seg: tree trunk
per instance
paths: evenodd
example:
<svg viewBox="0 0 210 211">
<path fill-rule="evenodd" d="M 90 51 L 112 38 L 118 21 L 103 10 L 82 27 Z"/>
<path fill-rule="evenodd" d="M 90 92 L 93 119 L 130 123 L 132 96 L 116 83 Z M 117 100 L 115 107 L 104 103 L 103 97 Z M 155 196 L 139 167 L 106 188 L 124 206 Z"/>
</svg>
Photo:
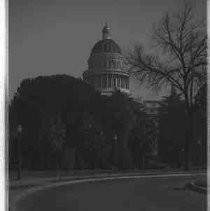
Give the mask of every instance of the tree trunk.
<svg viewBox="0 0 210 211">
<path fill-rule="evenodd" d="M 20 180 L 21 179 L 22 171 L 22 163 L 21 148 L 21 137 L 19 136 L 17 140 L 18 142 L 18 167 L 17 176 L 17 180 Z"/>
<path fill-rule="evenodd" d="M 127 143 L 129 136 L 129 135 L 131 128 L 132 125 L 130 121 L 126 126 L 128 127 L 123 128 L 124 133 L 123 131 L 119 136 L 119 157 L 118 164 L 120 168 L 125 169 L 130 168 L 132 167 L 132 163 L 130 153 L 128 148 Z"/>
<path fill-rule="evenodd" d="M 56 153 L 56 177 L 59 181 L 61 179 L 60 170 L 60 155 L 59 157 L 58 153 Z"/>
<path fill-rule="evenodd" d="M 187 171 L 191 170 L 192 165 L 191 160 L 191 147 L 194 136 L 194 118 L 193 114 L 194 116 L 193 109 L 189 107 L 188 106 L 187 115 L 187 126 L 186 135 L 185 152 L 185 168 Z"/>
<path fill-rule="evenodd" d="M 144 169 L 145 167 L 145 156 L 143 154 L 141 161 L 141 169 Z"/>
</svg>

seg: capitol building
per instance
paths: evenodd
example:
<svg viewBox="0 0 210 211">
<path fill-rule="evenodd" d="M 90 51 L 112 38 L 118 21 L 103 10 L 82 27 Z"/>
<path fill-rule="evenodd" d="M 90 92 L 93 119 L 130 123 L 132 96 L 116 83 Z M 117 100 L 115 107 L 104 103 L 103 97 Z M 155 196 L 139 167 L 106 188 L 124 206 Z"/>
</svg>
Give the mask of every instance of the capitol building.
<svg viewBox="0 0 210 211">
<path fill-rule="evenodd" d="M 88 68 L 83 74 L 83 80 L 90 84 L 98 91 L 103 95 L 111 95 L 114 91 L 119 90 L 122 92 L 129 94 L 129 75 L 126 67 L 125 60 L 118 45 L 115 41 L 111 39 L 110 29 L 106 23 L 102 30 L 102 39 L 96 43 L 93 47 L 88 60 Z"/>
</svg>

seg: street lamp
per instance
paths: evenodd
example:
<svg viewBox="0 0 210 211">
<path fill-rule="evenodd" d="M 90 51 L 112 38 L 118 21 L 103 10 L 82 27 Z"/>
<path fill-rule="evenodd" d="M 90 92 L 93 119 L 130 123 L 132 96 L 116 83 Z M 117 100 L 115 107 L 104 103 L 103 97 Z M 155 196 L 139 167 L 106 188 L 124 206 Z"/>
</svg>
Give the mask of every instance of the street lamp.
<svg viewBox="0 0 210 211">
<path fill-rule="evenodd" d="M 184 156 L 185 151 L 184 147 L 181 147 L 181 151 L 180 149 L 181 153 L 181 160 L 180 158 L 181 162 L 181 167 L 184 166 L 184 159 L 185 161 Z"/>
<path fill-rule="evenodd" d="M 116 142 L 118 138 L 116 133 L 114 136 L 114 141 Z"/>
<path fill-rule="evenodd" d="M 18 166 L 17 179 L 20 180 L 21 178 L 21 169 L 22 165 L 21 152 L 21 140 L 22 126 L 20 125 L 18 125 L 17 130 L 17 134 L 18 148 Z"/>
<path fill-rule="evenodd" d="M 117 149 L 117 141 L 118 137 L 117 134 L 114 134 L 113 139 L 113 146 L 112 144 L 113 148 L 113 160 L 115 165 L 117 165 L 117 158 L 118 160 L 117 156 L 118 158 Z"/>
<path fill-rule="evenodd" d="M 197 164 L 200 164 L 201 167 L 203 162 L 202 163 L 203 160 L 202 149 L 202 145 L 201 140 L 199 137 L 197 141 L 198 147 L 198 155 L 199 163 Z"/>
</svg>

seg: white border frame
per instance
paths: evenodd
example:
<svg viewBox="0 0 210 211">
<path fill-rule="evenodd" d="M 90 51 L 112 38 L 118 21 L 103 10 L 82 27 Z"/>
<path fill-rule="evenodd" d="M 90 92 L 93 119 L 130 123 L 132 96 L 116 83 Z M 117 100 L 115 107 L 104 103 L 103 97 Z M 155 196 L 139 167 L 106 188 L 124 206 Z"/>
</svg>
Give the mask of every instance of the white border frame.
<svg viewBox="0 0 210 211">
<path fill-rule="evenodd" d="M 7 14 L 7 9 L 8 1 L 4 0 L 0 0 L 0 210 L 7 210 L 7 204 L 8 204 L 6 200 L 8 199 L 6 195 L 6 184 L 7 180 L 6 179 L 7 175 L 5 170 L 6 156 L 6 132 L 7 132 L 6 128 L 7 124 L 6 117 L 6 102 L 8 90 L 8 70 L 7 66 L 8 62 L 7 63 L 8 47 L 8 41 L 7 37 L 8 33 Z"/>
</svg>

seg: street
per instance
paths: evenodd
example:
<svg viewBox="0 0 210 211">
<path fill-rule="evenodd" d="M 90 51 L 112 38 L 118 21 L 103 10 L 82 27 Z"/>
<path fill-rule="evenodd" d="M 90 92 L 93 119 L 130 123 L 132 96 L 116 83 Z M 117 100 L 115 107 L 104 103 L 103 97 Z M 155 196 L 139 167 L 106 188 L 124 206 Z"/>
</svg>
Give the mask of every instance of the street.
<svg viewBox="0 0 210 211">
<path fill-rule="evenodd" d="M 118 210 L 125 211 L 153 211 L 151 210 L 160 211 L 158 210 L 165 211 L 202 211 L 207 210 L 206 205 L 207 202 L 206 195 L 190 190 L 184 190 L 183 187 L 189 182 L 198 178 L 198 176 L 185 177 L 181 176 L 177 177 L 159 178 L 149 178 L 129 179 L 111 180 L 78 184 L 62 186 L 40 191 L 26 197 L 18 203 L 18 210 L 25 211 L 65 211 L 69 210 L 74 211 L 114 211 Z"/>
</svg>

